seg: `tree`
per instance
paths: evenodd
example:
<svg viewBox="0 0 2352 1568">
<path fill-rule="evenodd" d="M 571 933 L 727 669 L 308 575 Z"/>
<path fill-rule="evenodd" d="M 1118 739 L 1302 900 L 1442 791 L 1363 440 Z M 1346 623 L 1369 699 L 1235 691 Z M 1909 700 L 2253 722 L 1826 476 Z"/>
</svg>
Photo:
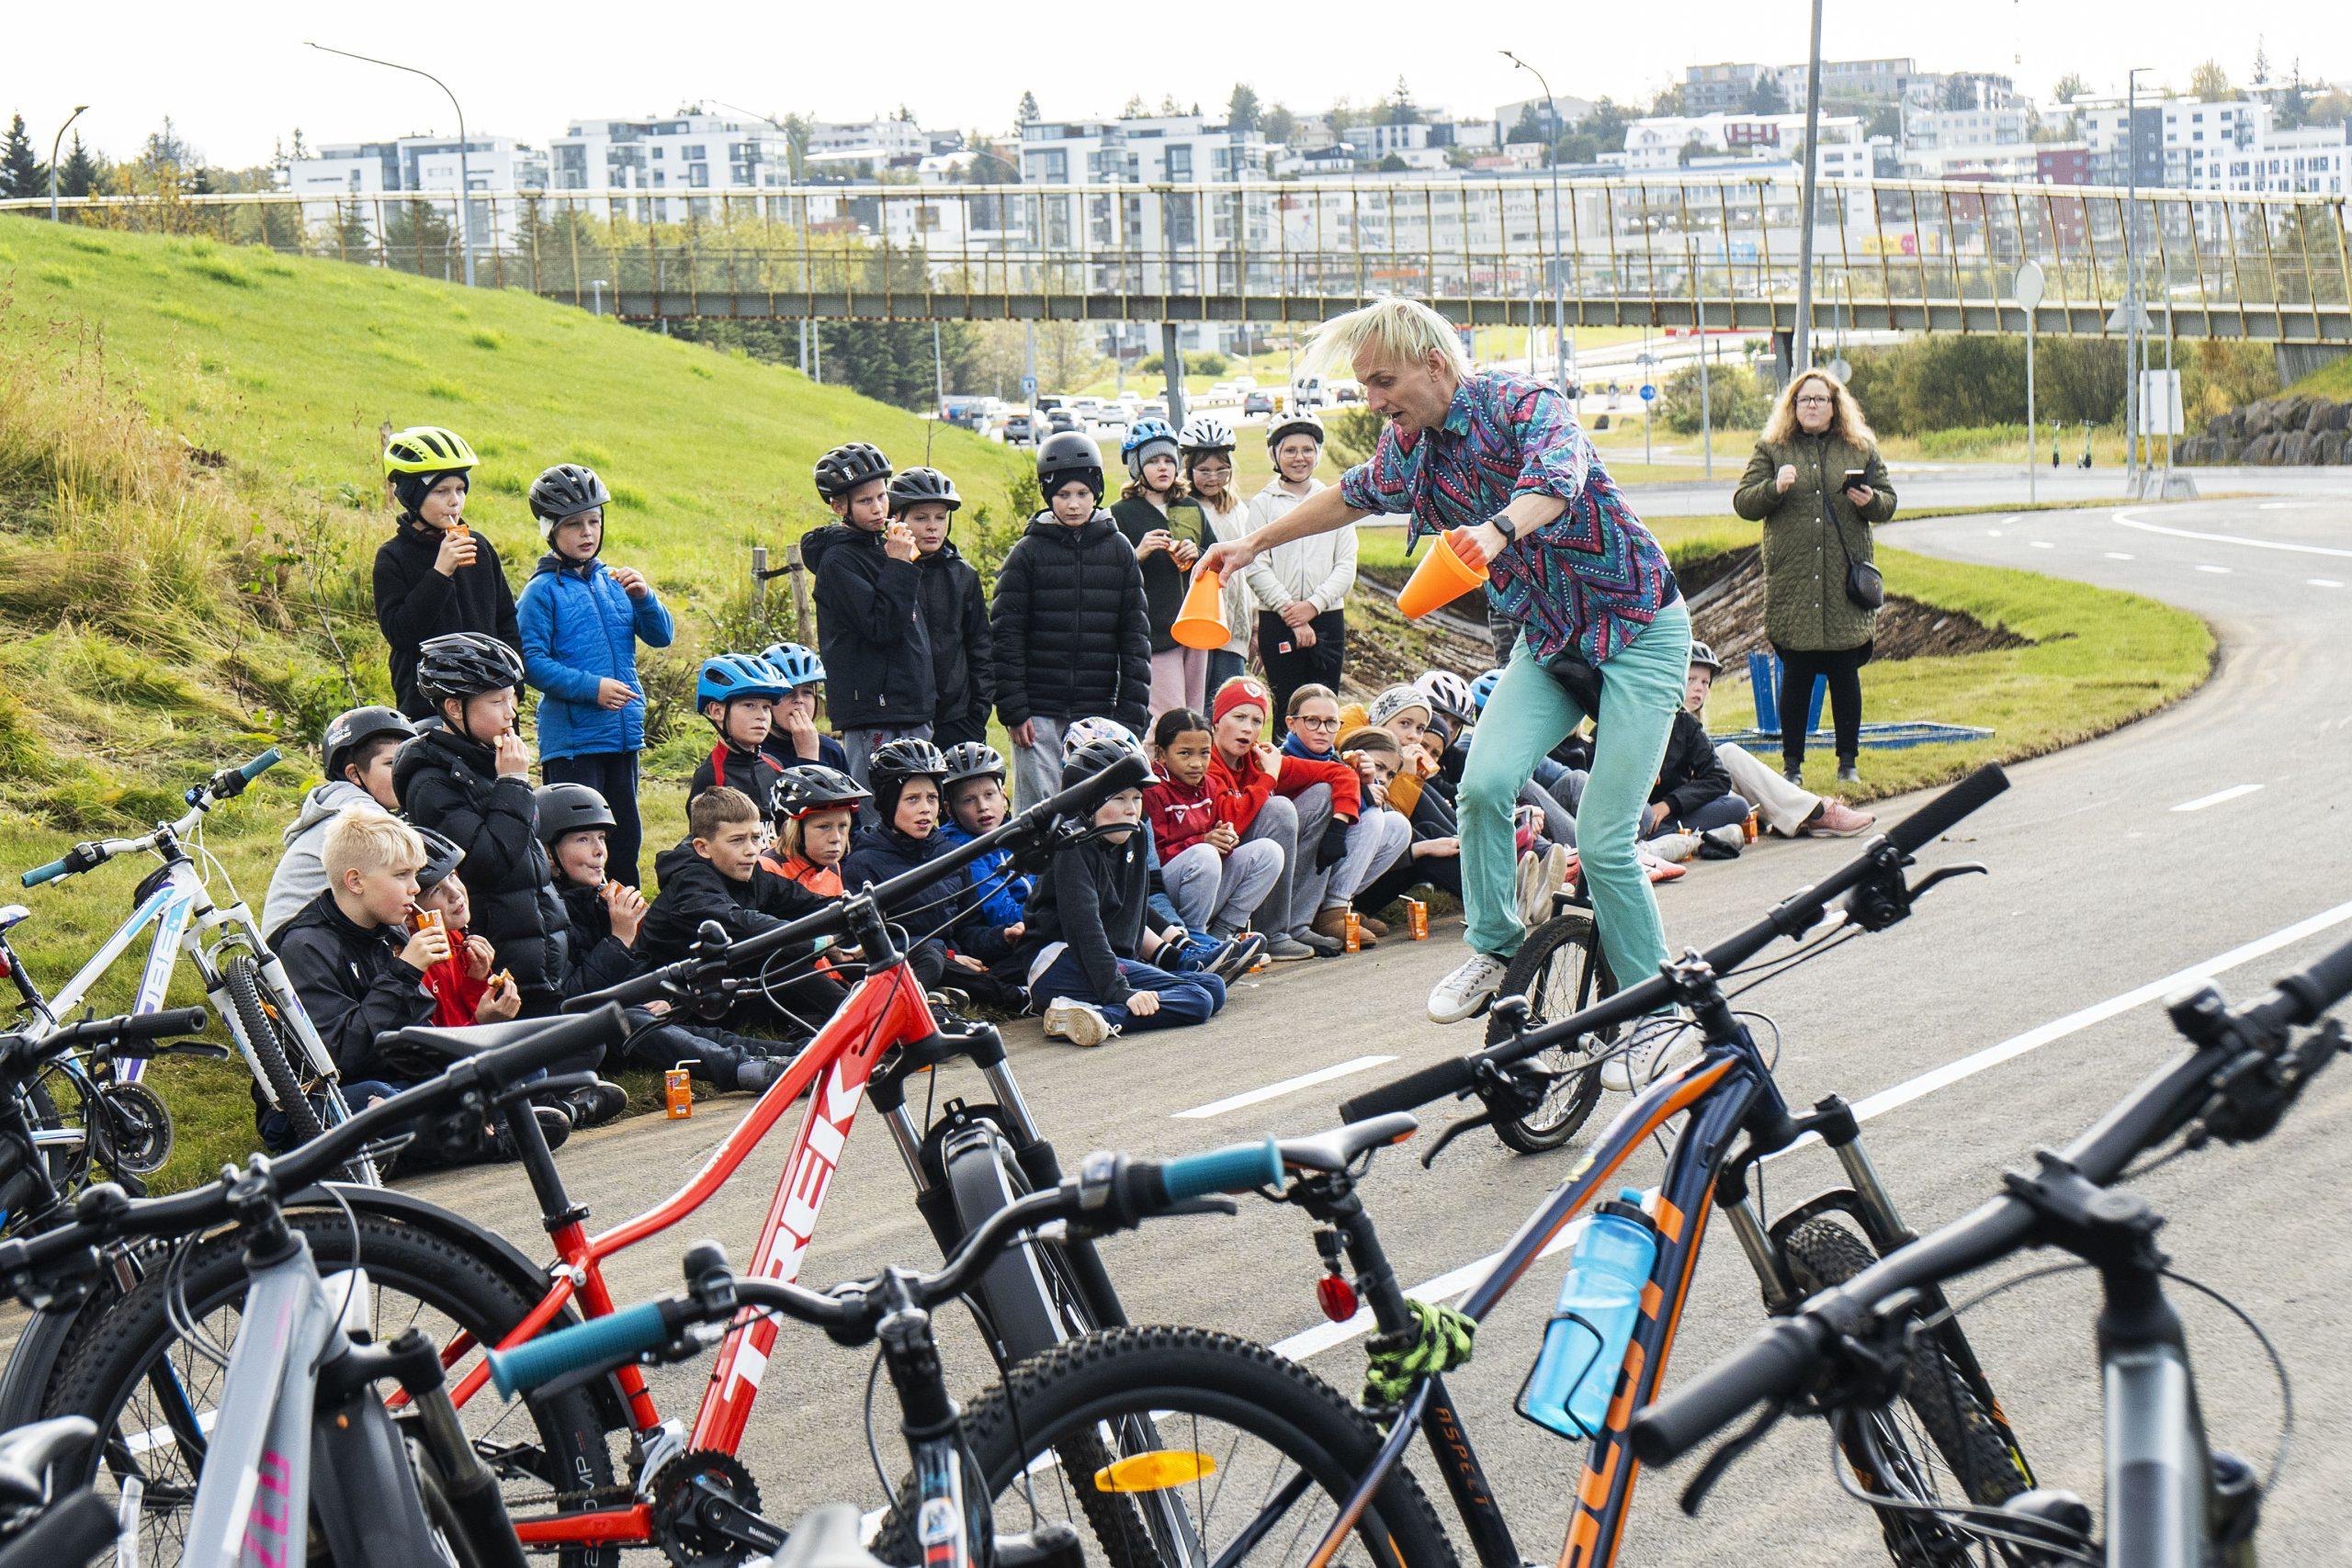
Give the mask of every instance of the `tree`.
<svg viewBox="0 0 2352 1568">
<path fill-rule="evenodd" d="M 1687 140 L 1678 152 L 1678 166 L 1688 167 L 1695 159 L 1712 156 L 1715 150 L 1704 140 L 1694 135 Z"/>
<path fill-rule="evenodd" d="M 1409 166 L 1399 153 L 1390 152 L 1382 158 L 1377 165 L 1378 170 L 1386 173 L 1398 173 L 1407 171 Z"/>
<path fill-rule="evenodd" d="M 2064 104 L 2086 94 L 2088 89 L 2084 78 L 2077 73 L 2069 72 L 2061 77 L 2052 87 L 2052 97 L 2056 102 Z"/>
<path fill-rule="evenodd" d="M 1400 75 L 1388 100 L 1386 111 L 1387 123 L 1394 125 L 1406 125 L 1420 123 L 1426 117 L 1414 102 L 1406 80 Z"/>
<path fill-rule="evenodd" d="M 1577 130 L 1592 136 L 1600 152 L 1623 152 L 1626 128 L 1635 116 L 1624 106 L 1619 105 L 1606 96 L 1596 102 L 1592 112 L 1578 123 Z"/>
<path fill-rule="evenodd" d="M 1654 96 L 1648 113 L 1654 117 L 1679 116 L 1683 110 L 1683 91 L 1680 84 L 1675 83 L 1661 87 Z"/>
<path fill-rule="evenodd" d="M 45 195 L 47 187 L 47 172 L 35 154 L 22 114 L 13 115 L 6 135 L 5 151 L 0 151 L 0 194 L 12 197 L 30 197 Z"/>
<path fill-rule="evenodd" d="M 194 168 L 200 160 L 179 134 L 172 118 L 166 114 L 160 129 L 146 138 L 139 162 L 145 172 L 157 176 L 176 176 Z"/>
<path fill-rule="evenodd" d="M 2257 45 L 2252 66 L 2252 83 L 2257 86 L 2266 85 L 2269 80 L 2269 66 L 2263 37 L 2257 35 Z"/>
<path fill-rule="evenodd" d="M 2216 60 L 2209 59 L 2195 68 L 2191 74 L 2189 93 L 2193 99 L 2205 102 L 2227 101 L 2232 96 L 2232 88 L 2226 72 Z"/>
<path fill-rule="evenodd" d="M 88 152 L 77 130 L 73 137 L 70 152 L 59 170 L 61 195 L 78 197 L 98 194 L 107 178 L 103 162 Z"/>
<path fill-rule="evenodd" d="M 1538 105 L 1531 101 L 1522 106 L 1520 115 L 1505 137 L 1506 144 L 1546 141 L 1548 138 L 1546 118 Z"/>
<path fill-rule="evenodd" d="M 1864 134 L 1866 140 L 1884 136 L 1900 141 L 1903 132 L 1902 106 L 1898 103 L 1889 102 L 1876 105 L 1871 107 L 1866 119 Z"/>
<path fill-rule="evenodd" d="M 1260 128 L 1269 141 L 1283 144 L 1288 143 L 1296 131 L 1296 116 L 1281 103 L 1275 103 L 1265 110 L 1260 120 Z"/>
<path fill-rule="evenodd" d="M 1140 93 L 1131 96 L 1122 107 L 1120 118 L 1124 119 L 1131 119 L 1142 118 L 1148 113 L 1146 103 Z"/>
<path fill-rule="evenodd" d="M 1261 120 L 1261 104 L 1257 94 L 1247 83 L 1241 83 L 1235 85 L 1229 97 L 1226 115 L 1227 129 L 1246 133 L 1259 129 Z"/>
<path fill-rule="evenodd" d="M 2342 88 L 2333 88 L 2310 101 L 2306 123 L 2314 126 L 2342 125 L 2352 114 L 2352 94 Z"/>
<path fill-rule="evenodd" d="M 1037 121 L 1042 117 L 1039 106 L 1033 91 L 1023 90 L 1016 113 L 1016 126 L 1024 126 Z"/>
<path fill-rule="evenodd" d="M 1159 114 L 1163 117 L 1174 117 L 1182 115 L 1185 111 L 1184 107 L 1171 93 L 1164 93 L 1159 107 Z"/>
<path fill-rule="evenodd" d="M 1747 113 L 1761 115 L 1787 113 L 1790 106 L 1775 74 L 1766 73 L 1757 77 L 1750 90 L 1745 107 Z"/>
</svg>

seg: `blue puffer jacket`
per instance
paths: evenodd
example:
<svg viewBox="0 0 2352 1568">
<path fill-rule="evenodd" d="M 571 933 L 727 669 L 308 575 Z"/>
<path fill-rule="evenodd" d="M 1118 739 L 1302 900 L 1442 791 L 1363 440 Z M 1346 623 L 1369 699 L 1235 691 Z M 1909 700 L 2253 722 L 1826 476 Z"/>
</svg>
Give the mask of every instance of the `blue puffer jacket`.
<svg viewBox="0 0 2352 1568">
<path fill-rule="evenodd" d="M 650 590 L 642 601 L 633 601 L 597 558 L 582 566 L 550 553 L 541 558 L 518 604 L 518 619 L 527 682 L 543 693 L 537 713 L 541 760 L 638 750 L 643 747 L 644 702 L 641 696 L 618 711 L 605 710 L 596 704 L 597 684 L 605 677 L 618 680 L 641 692 L 635 657 L 637 640 L 657 648 L 669 646 L 674 634 L 671 615 Z"/>
<path fill-rule="evenodd" d="M 1009 850 L 996 850 L 982 855 L 972 863 L 967 874 L 975 891 L 986 890 L 977 908 L 992 924 L 1001 929 L 1022 921 L 1023 909 L 1035 883 L 1032 876 L 1007 874 L 1007 864 L 1012 858 Z M 953 823 L 943 825 L 935 831 L 951 850 L 967 843 L 975 837 Z"/>
</svg>

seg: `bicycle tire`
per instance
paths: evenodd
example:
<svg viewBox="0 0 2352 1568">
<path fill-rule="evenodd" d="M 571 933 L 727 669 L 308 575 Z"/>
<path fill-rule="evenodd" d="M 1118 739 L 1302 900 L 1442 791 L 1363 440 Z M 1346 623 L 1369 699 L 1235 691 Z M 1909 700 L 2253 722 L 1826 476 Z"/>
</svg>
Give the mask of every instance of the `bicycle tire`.
<svg viewBox="0 0 2352 1568">
<path fill-rule="evenodd" d="M 37 1131 L 61 1131 L 69 1125 L 58 1105 L 58 1097 L 51 1090 L 50 1080 L 54 1078 L 74 1088 L 80 1100 L 79 1088 L 64 1068 L 52 1062 L 20 1080 L 28 1124 Z M 82 1141 L 73 1145 L 49 1145 L 37 1151 L 53 1188 L 68 1199 L 84 1183 L 88 1172 L 90 1152 L 86 1100 L 83 1100 Z"/>
<path fill-rule="evenodd" d="M 1001 1511 L 998 1532 L 1019 1527 L 1035 1503 L 1035 1493 L 1016 1489 L 1047 1453 L 1108 1424 L 1167 1425 L 1191 1416 L 1230 1426 L 1264 1442 L 1321 1491 L 1333 1518 L 1378 1451 L 1383 1438 L 1368 1418 L 1312 1371 L 1262 1346 L 1222 1333 L 1194 1328 L 1150 1326 L 1111 1329 L 1074 1339 L 1012 1369 L 1004 1382 L 975 1398 L 962 1418 L 967 1447 Z M 1372 1568 L 1455 1568 L 1456 1555 L 1426 1495 L 1401 1463 L 1387 1477 L 1358 1527 L 1354 1539 Z M 882 1528 L 876 1551 L 887 1562 L 920 1562 L 906 1523 L 914 1499 L 904 1489 Z M 1178 1568 L 1148 1536 L 1104 1545 L 1111 1568 Z M 1295 1531 L 1301 1562 L 1320 1537 L 1311 1516 Z"/>
<path fill-rule="evenodd" d="M 379 1343 L 430 1313 L 471 1335 L 478 1343 L 494 1343 L 535 1305 L 481 1260 L 448 1239 L 382 1214 L 357 1215 L 357 1258 L 374 1290 Z M 133 1400 L 164 1371 L 164 1359 L 180 1338 L 168 1306 L 174 1270 L 159 1265 L 115 1304 L 72 1355 L 51 1414 L 83 1414 L 97 1421 L 102 1434 L 118 1434 Z M 615 1474 L 609 1444 L 589 1392 L 576 1388 L 548 1399 L 531 1396 L 519 1405 L 499 1406 L 484 1396 L 459 1412 L 494 1417 L 477 1443 L 496 1445 L 492 1463 L 512 1484 L 531 1494 L 590 1492 L 611 1486 Z M 248 1283 L 240 1239 L 232 1231 L 198 1240 L 179 1270 L 190 1314 L 201 1324 L 239 1303 Z M 290 1211 L 285 1223 L 308 1239 L 322 1274 L 353 1266 L 355 1228 L 340 1209 Z M 119 1436 L 97 1443 L 76 1480 L 96 1481 L 103 1467 L 119 1472 L 129 1448 Z M 161 1515 L 190 1491 L 186 1479 L 159 1476 L 149 1483 L 148 1512 Z M 572 1568 L 607 1568 L 617 1561 L 616 1547 L 567 1549 L 560 1561 Z M 136 1446 L 143 1455 L 182 1451 L 179 1441 L 149 1439 Z M 151 1539 L 141 1560 L 165 1565 L 177 1558 Z M 530 1422 L 530 1447 L 516 1449 L 526 1434 L 513 1427 L 518 1410 Z M 417 1303 L 413 1309 L 393 1308 L 387 1322 L 386 1302 L 396 1294 Z M 142 1425 L 141 1435 L 171 1432 L 164 1420 Z M 516 1509 L 526 1517 L 544 1517 L 544 1510 Z M 218 1382 L 210 1361 L 199 1363 Z"/>
<path fill-rule="evenodd" d="M 264 1076 L 270 1096 L 284 1116 L 298 1145 L 322 1136 L 324 1129 L 289 1061 L 276 1021 L 269 1014 L 261 997 L 259 965 L 250 955 L 240 954 L 230 959 L 223 972 L 224 985 L 251 1055 Z"/>
<path fill-rule="evenodd" d="M 1991 1419 L 1948 1354 L 1927 1337 L 1918 1336 L 1906 1352 L 1899 1395 L 1971 1504 L 1995 1506 L 2028 1489 L 2030 1483 L 1997 1424 Z M 1847 1282 L 1880 1260 L 1872 1248 L 1846 1226 L 1823 1215 L 1794 1227 L 1781 1244 L 1796 1283 L 1809 1295 Z M 1973 1538 L 1933 1527 L 1916 1508 L 1874 1506 L 1891 1560 L 1902 1568 L 1966 1568 L 1976 1561 Z M 1890 1442 L 1910 1450 L 1912 1437 L 1890 1420 L 1877 1435 L 1883 1450 Z M 1858 1476 L 1868 1477 L 1872 1469 L 1866 1457 L 1841 1438 Z"/>
<path fill-rule="evenodd" d="M 1594 919 L 1589 909 L 1568 908 L 1530 932 L 1510 962 L 1498 994 L 1528 998 L 1530 1024 L 1555 1021 L 1614 993 L 1617 987 L 1600 948 Z M 1596 1062 L 1559 1080 L 1534 1113 L 1492 1123 L 1497 1136 L 1505 1145 L 1521 1154 L 1540 1154 L 1562 1147 L 1587 1122 L 1602 1091 L 1600 1066 Z M 1486 1042 L 1491 1045 L 1508 1039 L 1511 1031 L 1490 1012 Z M 1564 1048 L 1555 1048 L 1535 1058 L 1553 1067 L 1566 1069 L 1572 1055 Z M 1568 982 L 1552 1007 L 1544 1004 L 1557 979 Z M 1562 975 L 1558 964 L 1580 952 L 1573 975 Z"/>
</svg>

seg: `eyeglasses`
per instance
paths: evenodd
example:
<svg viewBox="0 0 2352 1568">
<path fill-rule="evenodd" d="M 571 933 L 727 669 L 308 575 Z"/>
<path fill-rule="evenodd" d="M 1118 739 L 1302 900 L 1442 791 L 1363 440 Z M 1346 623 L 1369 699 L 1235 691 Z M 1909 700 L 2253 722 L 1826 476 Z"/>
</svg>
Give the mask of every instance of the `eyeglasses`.
<svg viewBox="0 0 2352 1568">
<path fill-rule="evenodd" d="M 1292 721 L 1296 726 L 1319 729 L 1337 729 L 1340 721 L 1337 716 L 1322 717 L 1301 715 L 1294 717 Z"/>
<path fill-rule="evenodd" d="M 1209 478 L 1220 479 L 1229 478 L 1234 470 L 1229 465 L 1202 463 L 1194 466 L 1192 471 L 1194 478 Z"/>
<path fill-rule="evenodd" d="M 1793 400 L 1800 406 L 1813 405 L 1817 406 L 1830 405 L 1834 400 L 1828 396 L 1811 395 L 1809 396 L 1801 396 Z"/>
</svg>

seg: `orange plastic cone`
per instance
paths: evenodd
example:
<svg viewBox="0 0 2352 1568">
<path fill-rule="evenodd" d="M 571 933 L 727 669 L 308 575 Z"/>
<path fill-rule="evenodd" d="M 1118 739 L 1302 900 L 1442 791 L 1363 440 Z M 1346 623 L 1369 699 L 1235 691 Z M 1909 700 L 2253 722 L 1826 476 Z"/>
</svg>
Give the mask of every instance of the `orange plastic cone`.
<svg viewBox="0 0 2352 1568">
<path fill-rule="evenodd" d="M 1221 581 L 1216 574 L 1204 571 L 1195 577 L 1171 629 L 1175 640 L 1185 648 L 1204 651 L 1221 649 L 1231 640 L 1231 631 L 1224 613 Z"/>
<path fill-rule="evenodd" d="M 1453 531 L 1448 531 L 1429 550 L 1407 583 L 1397 601 L 1399 609 L 1408 619 L 1417 619 L 1453 601 L 1487 581 L 1488 572 L 1483 562 L 1474 568 L 1457 550 Z"/>
</svg>

